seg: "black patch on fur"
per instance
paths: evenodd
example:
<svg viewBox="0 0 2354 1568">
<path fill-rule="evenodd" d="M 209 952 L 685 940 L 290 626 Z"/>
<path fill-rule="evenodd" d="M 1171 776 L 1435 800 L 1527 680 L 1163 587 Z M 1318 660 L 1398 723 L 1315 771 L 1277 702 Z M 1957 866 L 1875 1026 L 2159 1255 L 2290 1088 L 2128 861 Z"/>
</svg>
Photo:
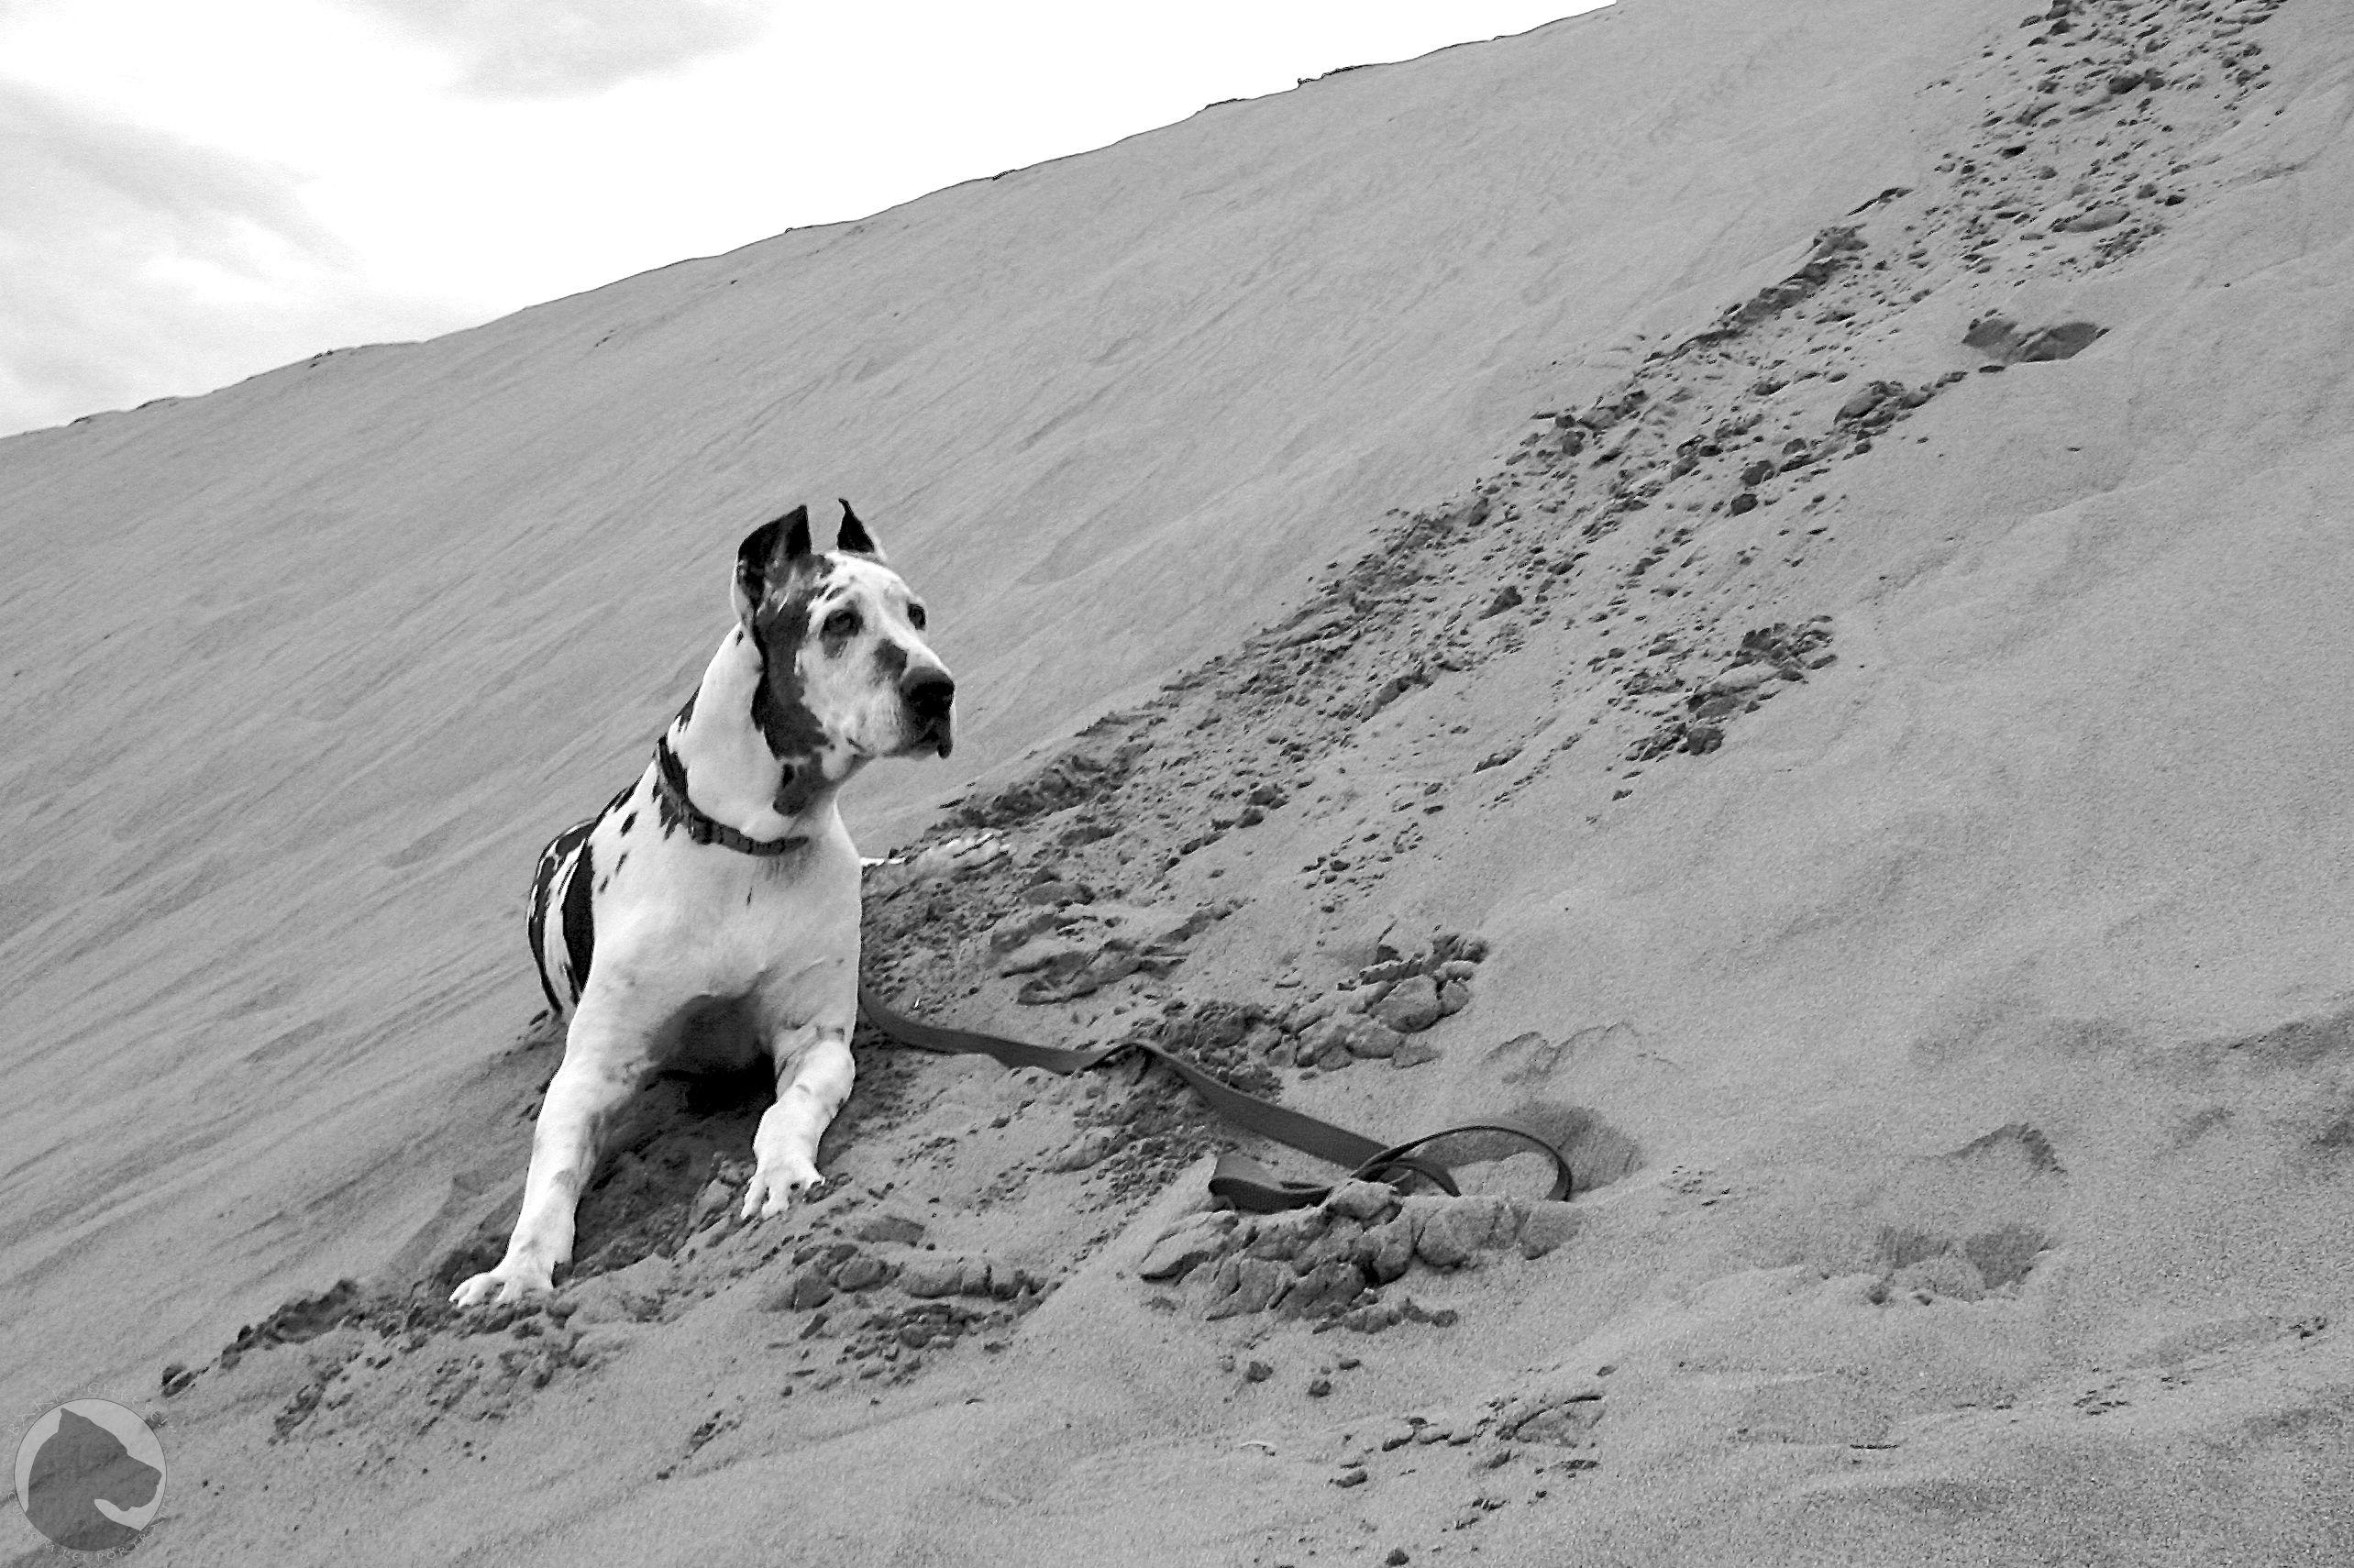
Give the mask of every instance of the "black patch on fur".
<svg viewBox="0 0 2354 1568">
<path fill-rule="evenodd" d="M 812 758 L 785 764 L 778 790 L 772 801 L 772 809 L 787 818 L 795 817 L 809 807 L 828 785 L 819 760 Z"/>
<path fill-rule="evenodd" d="M 546 932 L 550 912 L 554 882 L 577 852 L 584 852 L 587 839 L 600 819 L 592 818 L 568 828 L 543 849 L 533 880 L 527 912 L 527 937 L 540 980 L 552 1010 L 560 1013 L 565 1004 L 558 997 L 547 966 Z"/>
<path fill-rule="evenodd" d="M 684 825 L 686 820 L 669 790 L 658 788 L 653 794 L 663 837 L 667 840 L 675 830 Z M 686 794 L 688 771 L 683 758 L 679 760 L 678 788 L 680 795 Z"/>
<path fill-rule="evenodd" d="M 795 817 L 826 786 L 819 761 L 829 736 L 803 699 L 804 686 L 797 668 L 798 656 L 808 636 L 812 603 L 826 584 L 823 576 L 796 570 L 782 590 L 755 609 L 749 630 L 763 660 L 763 676 L 752 701 L 750 716 L 772 755 L 784 766 L 784 775 L 773 805 L 779 813 Z"/>
<path fill-rule="evenodd" d="M 619 829 L 620 834 L 626 835 L 631 832 L 636 820 L 636 812 L 634 811 L 625 816 Z"/>
<path fill-rule="evenodd" d="M 591 891 L 593 866 L 591 847 L 585 834 L 578 850 L 578 865 L 566 889 L 562 911 L 562 930 L 568 952 L 567 966 L 575 1000 L 584 991 L 591 965 L 594 937 Z"/>
<path fill-rule="evenodd" d="M 691 692 L 676 717 L 676 723 L 682 728 L 691 721 L 694 710 L 696 698 L 700 690 L 699 685 L 696 690 Z"/>
<path fill-rule="evenodd" d="M 904 646 L 894 642 L 885 641 L 879 646 L 876 654 L 876 667 L 880 683 L 895 686 L 907 668 L 908 653 Z"/>
<path fill-rule="evenodd" d="M 564 1004 L 558 996 L 547 962 L 546 933 L 558 878 L 570 873 L 564 892 L 563 928 L 570 952 L 565 973 L 576 1000 L 584 986 L 588 965 L 588 947 L 576 944 L 572 906 L 577 897 L 581 905 L 579 944 L 593 941 L 587 911 L 588 841 L 595 828 L 633 797 L 638 785 L 635 782 L 621 789 L 595 816 L 569 826 L 544 847 L 536 867 L 527 907 L 527 938 L 538 975 L 552 1010 L 560 1013 Z"/>
</svg>

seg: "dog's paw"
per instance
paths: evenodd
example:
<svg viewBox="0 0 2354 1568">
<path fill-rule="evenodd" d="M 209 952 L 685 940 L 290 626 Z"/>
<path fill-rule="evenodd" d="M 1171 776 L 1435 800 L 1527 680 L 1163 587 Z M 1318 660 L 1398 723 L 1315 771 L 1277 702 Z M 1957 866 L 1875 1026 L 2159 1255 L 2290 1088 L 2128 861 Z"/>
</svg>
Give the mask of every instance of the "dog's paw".
<svg viewBox="0 0 2354 1568">
<path fill-rule="evenodd" d="M 781 1158 L 764 1164 L 756 1171 L 747 1185 L 740 1215 L 746 1220 L 776 1217 L 786 1213 L 792 1204 L 823 1190 L 826 1180 L 806 1158 Z"/>
<path fill-rule="evenodd" d="M 503 1263 L 499 1268 L 478 1274 L 459 1285 L 451 1294 L 450 1302 L 462 1309 L 489 1304 L 505 1304 L 553 1294 L 551 1272 L 523 1267 L 511 1269 Z"/>
</svg>

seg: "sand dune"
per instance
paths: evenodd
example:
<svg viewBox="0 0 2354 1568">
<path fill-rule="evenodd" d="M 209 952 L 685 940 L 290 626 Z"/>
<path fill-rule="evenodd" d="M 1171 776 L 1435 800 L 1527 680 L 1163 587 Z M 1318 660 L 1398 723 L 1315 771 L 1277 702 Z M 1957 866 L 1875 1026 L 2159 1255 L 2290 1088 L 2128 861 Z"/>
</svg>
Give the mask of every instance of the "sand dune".
<svg viewBox="0 0 2354 1568">
<path fill-rule="evenodd" d="M 1986 6 L 1640 0 L 1514 39 L 1331 77 L 1085 155 L 641 277 L 432 343 L 342 351 L 213 394 L 0 441 L 13 752 L 1 945 L 10 1408 L 105 1395 L 160 1418 L 173 1490 L 139 1551 L 174 1561 L 959 1562 L 2337 1562 L 2354 1550 L 2348 1309 L 2354 1066 L 2348 756 L 2354 27 L 2317 0 Z M 1283 1221 L 1206 1213 L 1202 1163 L 1221 1132 L 1158 1078 L 1070 1081 L 868 1046 L 824 1158 L 838 1192 L 782 1222 L 733 1221 L 757 1103 L 729 1084 L 666 1085 L 583 1207 L 580 1259 L 552 1311 L 451 1316 L 438 1300 L 511 1213 L 535 1094 L 554 1065 L 515 907 L 536 845 L 627 777 L 724 630 L 728 554 L 751 522 L 847 493 L 928 598 L 967 706 L 955 762 L 871 770 L 849 804 L 865 847 L 931 849 L 869 882 L 869 974 L 920 1011 L 1062 1045 L 1147 1037 L 1291 1104 L 1388 1136 L 1515 1109 L 1559 1132 L 1583 1190 L 1557 1211 L 1526 1156 L 1465 1148 L 1466 1198 L 1354 1196 Z"/>
</svg>

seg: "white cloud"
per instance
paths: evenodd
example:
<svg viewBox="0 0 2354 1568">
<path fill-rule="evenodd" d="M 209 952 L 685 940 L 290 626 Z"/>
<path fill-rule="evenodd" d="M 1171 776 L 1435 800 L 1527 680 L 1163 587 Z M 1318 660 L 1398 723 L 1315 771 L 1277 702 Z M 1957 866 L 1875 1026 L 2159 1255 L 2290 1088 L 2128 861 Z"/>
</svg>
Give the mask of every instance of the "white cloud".
<svg viewBox="0 0 2354 1568">
<path fill-rule="evenodd" d="M 381 293 L 366 282 L 359 259 L 307 213 L 291 171 L 105 116 L 25 84 L 0 80 L 0 268 L 8 279 L 6 310 L 0 310 L 0 433 L 28 428 L 171 392 L 194 392 L 359 337 L 414 337 L 463 324 L 449 306 Z"/>
<path fill-rule="evenodd" d="M 260 160 L 235 156 L 160 131 L 97 115 L 28 84 L 0 81 L 0 225 L 54 224 L 73 217 L 105 223 L 126 209 L 162 219 L 188 244 L 216 248 L 242 225 L 259 228 L 308 249 L 331 252 L 337 243 L 300 208 L 290 170 Z"/>
<path fill-rule="evenodd" d="M 634 78 L 661 74 L 694 61 L 738 50 L 756 41 L 769 26 L 769 6 L 759 0 L 358 0 L 362 6 L 393 21 L 422 41 L 453 53 L 461 64 L 460 90 L 493 96 L 544 97 L 595 93 Z"/>
</svg>

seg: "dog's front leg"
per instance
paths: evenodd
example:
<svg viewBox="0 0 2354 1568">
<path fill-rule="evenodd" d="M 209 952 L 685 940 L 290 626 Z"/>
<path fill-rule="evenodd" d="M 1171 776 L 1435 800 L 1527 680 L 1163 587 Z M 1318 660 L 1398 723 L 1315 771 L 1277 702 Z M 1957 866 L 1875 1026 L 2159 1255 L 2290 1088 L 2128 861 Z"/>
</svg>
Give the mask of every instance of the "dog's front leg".
<svg viewBox="0 0 2354 1568">
<path fill-rule="evenodd" d="M 789 1032 L 774 1043 L 779 1095 L 762 1117 L 755 1136 L 756 1170 L 746 1192 L 742 1213 L 744 1219 L 774 1217 L 786 1211 L 791 1202 L 823 1181 L 814 1163 L 820 1140 L 853 1088 L 855 1068 L 846 1025 L 813 1024 Z"/>
<path fill-rule="evenodd" d="M 577 1206 L 593 1171 L 603 1135 L 615 1111 L 648 1075 L 653 1028 L 641 1000 L 626 986 L 600 985 L 602 970 L 592 980 L 569 1029 L 563 1061 L 548 1087 L 536 1127 L 520 1215 L 503 1261 L 494 1269 L 473 1275 L 452 1292 L 452 1302 L 466 1308 L 492 1298 L 505 1302 L 551 1291 L 553 1270 L 572 1258 Z"/>
</svg>

